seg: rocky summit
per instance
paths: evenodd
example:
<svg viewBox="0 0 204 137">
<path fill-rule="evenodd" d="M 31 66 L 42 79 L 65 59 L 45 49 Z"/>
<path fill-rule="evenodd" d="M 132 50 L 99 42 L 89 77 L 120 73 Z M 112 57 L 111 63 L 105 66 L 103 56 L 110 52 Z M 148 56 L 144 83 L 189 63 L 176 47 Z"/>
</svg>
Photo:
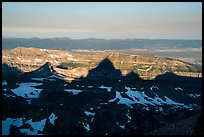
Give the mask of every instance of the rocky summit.
<svg viewBox="0 0 204 137">
<path fill-rule="evenodd" d="M 28 49 L 33 50 L 32 54 L 39 54 L 37 55 L 26 55 L 25 48 L 21 48 L 21 51 L 17 49 L 9 51 L 3 51 L 2 76 L 2 135 L 124 135 L 161 134 L 165 132 L 168 134 L 188 135 L 197 134 L 201 134 L 199 120 L 200 120 L 202 105 L 202 91 L 201 76 L 179 75 L 172 71 L 168 71 L 160 73 L 152 79 L 145 79 L 137 72 L 142 68 L 148 72 L 157 71 L 158 68 L 150 69 L 154 67 L 149 57 L 149 67 L 145 56 L 143 59 L 146 63 L 146 67 L 137 65 L 136 71 L 128 64 L 141 62 L 143 56 L 122 55 L 114 53 L 101 55 L 81 55 L 65 52 L 37 49 Z M 174 59 L 170 62 L 174 62 L 173 67 L 178 66 L 192 70 L 197 68 Z M 166 69 L 170 60 L 163 60 L 164 58 L 155 57 L 160 61 L 154 63 L 163 64 L 163 69 Z M 19 62 L 22 58 L 27 61 L 28 65 L 24 62 Z M 36 59 L 42 62 L 35 62 Z M 36 66 L 32 66 L 34 61 Z M 92 57 L 98 57 L 97 59 Z"/>
</svg>

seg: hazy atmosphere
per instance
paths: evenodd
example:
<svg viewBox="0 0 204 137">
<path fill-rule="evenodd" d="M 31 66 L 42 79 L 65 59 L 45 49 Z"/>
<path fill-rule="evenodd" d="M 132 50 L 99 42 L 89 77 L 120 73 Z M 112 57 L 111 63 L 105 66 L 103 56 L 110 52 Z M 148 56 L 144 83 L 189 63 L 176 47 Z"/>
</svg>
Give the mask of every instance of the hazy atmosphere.
<svg viewBox="0 0 204 137">
<path fill-rule="evenodd" d="M 202 39 L 202 3 L 200 2 L 195 3 L 189 2 L 176 3 L 170 2 L 153 2 L 155 3 L 147 2 L 143 3 L 133 2 L 124 3 L 126 2 L 110 3 L 102 2 L 88 3 L 81 3 L 83 2 L 75 3 L 70 2 L 64 3 L 37 3 L 31 2 L 13 3 L 7 3 L 3 2 L 2 7 L 2 33 L 3 37 L 29 38 L 32 37 L 46 38 L 61 37 L 67 37 L 75 39 L 88 38 L 122 39 L 129 38 L 139 38 L 162 39 Z"/>
</svg>

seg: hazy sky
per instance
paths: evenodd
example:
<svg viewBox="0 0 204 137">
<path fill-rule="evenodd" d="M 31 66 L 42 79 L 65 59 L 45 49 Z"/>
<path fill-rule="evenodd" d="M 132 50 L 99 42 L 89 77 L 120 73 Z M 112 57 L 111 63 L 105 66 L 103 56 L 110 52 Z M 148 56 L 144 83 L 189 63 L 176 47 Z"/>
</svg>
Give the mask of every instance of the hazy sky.
<svg viewBox="0 0 204 137">
<path fill-rule="evenodd" d="M 75 3 L 67 2 L 60 3 L 26 2 L 20 2 L 16 3 L 12 2 L 4 2 L 2 5 L 2 33 L 3 37 L 39 37 L 43 38 L 52 37 L 86 38 L 104 38 L 108 39 L 117 38 L 149 38 L 156 39 L 154 38 L 181 39 L 202 39 L 202 2 L 184 2 L 180 3 L 176 2 L 142 2 L 126 2 L 128 3 L 120 2 L 105 3 L 97 2 L 94 3 L 90 2 L 85 3 L 79 2 Z"/>
</svg>

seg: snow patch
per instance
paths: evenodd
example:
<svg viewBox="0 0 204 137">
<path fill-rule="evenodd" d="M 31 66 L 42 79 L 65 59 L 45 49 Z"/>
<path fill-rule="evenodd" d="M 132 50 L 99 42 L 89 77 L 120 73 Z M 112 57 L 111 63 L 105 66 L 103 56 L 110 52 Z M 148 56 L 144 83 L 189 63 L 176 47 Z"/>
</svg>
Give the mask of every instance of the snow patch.
<svg viewBox="0 0 204 137">
<path fill-rule="evenodd" d="M 119 100 L 118 104 L 125 104 L 129 106 L 131 105 L 129 104 L 134 104 L 134 102 L 129 99 L 125 98 L 122 97 L 120 93 L 121 92 L 117 92 L 116 90 L 116 98 L 120 99 Z"/>
<path fill-rule="evenodd" d="M 125 125 L 118 125 L 123 129 L 124 129 Z"/>
<path fill-rule="evenodd" d="M 109 104 L 107 103 L 99 103 L 103 105 L 105 104 Z"/>
<path fill-rule="evenodd" d="M 185 105 L 183 103 L 179 103 L 175 102 L 167 97 L 165 96 L 164 96 L 166 100 L 166 104 L 173 105 Z"/>
<path fill-rule="evenodd" d="M 37 58 L 35 58 L 35 62 L 42 62 L 42 60 Z"/>
<path fill-rule="evenodd" d="M 52 81 L 56 81 L 56 79 L 53 79 L 51 78 L 46 80 Z"/>
<path fill-rule="evenodd" d="M 90 127 L 89 124 L 86 124 L 82 123 L 84 127 L 87 131 L 90 131 Z"/>
<path fill-rule="evenodd" d="M 54 113 L 52 113 L 49 118 L 50 123 L 53 125 L 54 125 L 54 121 L 59 117 L 56 117 Z"/>
<path fill-rule="evenodd" d="M 31 100 L 25 100 L 29 103 L 27 104 L 31 104 Z"/>
<path fill-rule="evenodd" d="M 43 78 L 31 78 L 31 80 L 42 81 L 45 79 Z"/>
<path fill-rule="evenodd" d="M 179 103 L 172 100 L 165 96 L 165 101 L 156 94 L 156 97 L 154 98 L 149 97 L 143 92 L 145 91 L 140 92 L 138 91 L 134 91 L 129 87 L 125 87 L 127 90 L 128 91 L 124 93 L 132 99 L 133 100 L 131 100 L 127 98 L 122 97 L 120 92 L 117 92 L 116 90 L 116 97 L 112 99 L 111 99 L 107 102 L 113 102 L 117 99 L 119 99 L 119 102 L 116 104 L 124 104 L 130 107 L 131 107 L 131 105 L 136 103 L 141 104 L 145 106 L 147 106 L 147 107 L 143 108 L 147 110 L 148 110 L 148 107 L 147 104 L 152 105 L 160 105 L 160 106 L 164 104 L 171 105 L 173 105 L 177 107 L 184 106 L 184 104 L 183 103 Z M 162 111 L 161 109 L 158 111 Z"/>
<path fill-rule="evenodd" d="M 145 108 L 145 110 L 149 111 L 149 108 L 147 107 L 143 107 L 144 110 Z"/>
<path fill-rule="evenodd" d="M 72 95 L 76 95 L 81 92 L 83 92 L 81 90 L 71 89 L 63 89 L 67 92 L 72 92 L 74 94 Z"/>
<path fill-rule="evenodd" d="M 6 118 L 6 120 L 2 121 L 2 135 L 10 135 L 9 130 L 10 130 L 10 126 L 13 125 L 17 127 L 19 127 L 23 125 L 22 118 L 15 118 L 17 119 L 13 118 L 15 119 L 11 118 Z"/>
<path fill-rule="evenodd" d="M 53 74 L 53 75 L 50 76 L 46 78 L 48 79 L 53 78 L 61 79 L 62 80 L 66 80 L 64 78 Z"/>
<path fill-rule="evenodd" d="M 4 95 L 4 96 L 9 97 L 15 97 L 13 98 L 17 97 L 9 94 L 7 94 L 9 95 L 5 94 Z"/>
<path fill-rule="evenodd" d="M 111 92 L 111 88 L 113 87 L 106 87 L 102 85 L 103 86 L 101 86 L 98 88 L 107 89 L 108 92 Z"/>
<path fill-rule="evenodd" d="M 176 87 L 175 90 L 184 90 L 182 88 L 178 87 Z"/>
<path fill-rule="evenodd" d="M 94 111 L 93 113 L 88 111 L 85 111 L 85 113 L 88 117 L 89 115 L 94 116 L 95 115 Z"/>
<path fill-rule="evenodd" d="M 132 118 L 127 114 L 126 115 L 131 121 Z"/>
<path fill-rule="evenodd" d="M 40 51 L 49 51 L 46 49 L 40 49 Z"/>
<path fill-rule="evenodd" d="M 7 85 L 8 84 L 5 79 L 2 83 L 2 85 Z"/>
<path fill-rule="evenodd" d="M 20 83 L 18 88 L 14 89 L 11 89 L 12 92 L 19 96 L 20 96 L 24 98 L 39 98 L 39 95 L 42 90 L 43 89 L 37 89 L 32 86 L 37 86 L 42 85 L 42 83 L 28 82 L 26 83 Z"/>
<path fill-rule="evenodd" d="M 150 87 L 151 92 L 153 89 L 154 88 L 158 89 L 158 90 L 160 89 L 156 86 L 151 86 L 153 87 Z"/>
<path fill-rule="evenodd" d="M 90 110 L 93 110 L 93 108 L 90 108 Z"/>
<path fill-rule="evenodd" d="M 197 98 L 201 96 L 200 94 L 186 94 L 190 97 Z"/>
<path fill-rule="evenodd" d="M 52 54 L 48 55 L 52 58 L 54 58 L 54 56 Z"/>
<path fill-rule="evenodd" d="M 54 60 L 56 64 L 59 64 L 60 62 L 56 60 Z"/>
<path fill-rule="evenodd" d="M 114 99 L 111 99 L 107 102 L 113 102 L 118 98 L 112 98 Z"/>
<path fill-rule="evenodd" d="M 39 121 L 35 122 L 32 122 L 32 119 L 29 120 L 24 123 L 27 123 L 31 125 L 31 127 L 35 130 L 31 131 L 30 129 L 21 129 L 19 130 L 23 133 L 25 133 L 29 135 L 41 135 L 43 134 L 39 134 L 38 131 L 43 131 L 44 128 L 46 123 L 46 119 L 44 119 L 38 122 Z"/>
</svg>

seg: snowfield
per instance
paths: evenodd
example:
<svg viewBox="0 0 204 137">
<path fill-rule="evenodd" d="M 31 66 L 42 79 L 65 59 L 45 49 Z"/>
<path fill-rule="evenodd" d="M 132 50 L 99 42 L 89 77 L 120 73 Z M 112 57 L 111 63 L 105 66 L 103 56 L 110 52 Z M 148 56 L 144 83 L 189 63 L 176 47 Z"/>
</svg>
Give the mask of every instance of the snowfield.
<svg viewBox="0 0 204 137">
<path fill-rule="evenodd" d="M 6 120 L 2 121 L 2 135 L 9 135 L 10 125 L 13 125 L 19 127 L 23 125 L 22 120 L 22 118 L 17 118 L 15 119 L 11 118 L 7 118 Z"/>
<path fill-rule="evenodd" d="M 43 134 L 39 134 L 38 131 L 43 131 L 44 128 L 46 123 L 46 119 L 44 119 L 38 122 L 33 122 L 32 119 L 29 120 L 24 123 L 27 123 L 31 125 L 31 126 L 34 130 L 33 131 L 29 129 L 21 129 L 19 130 L 23 133 L 26 133 L 28 135 L 41 135 Z"/>
<path fill-rule="evenodd" d="M 10 126 L 13 125 L 17 127 L 20 127 L 27 123 L 27 124 L 31 125 L 31 127 L 35 130 L 25 129 L 20 129 L 20 132 L 25 133 L 28 135 L 41 135 L 43 134 L 39 134 L 38 131 L 43 131 L 44 127 L 45 127 L 46 119 L 40 120 L 42 121 L 33 122 L 32 119 L 25 121 L 25 124 L 23 121 L 26 119 L 24 118 L 7 118 L 6 120 L 2 121 L 2 135 L 10 135 L 9 130 L 10 130 Z"/>
<path fill-rule="evenodd" d="M 120 92 L 116 91 L 116 97 L 112 99 L 111 99 L 107 102 L 113 102 L 117 99 L 119 99 L 120 100 L 116 103 L 119 104 L 124 104 L 130 107 L 131 107 L 131 105 L 136 103 L 141 104 L 145 106 L 147 106 L 147 104 L 155 106 L 156 105 L 160 105 L 160 106 L 164 104 L 171 105 L 175 105 L 173 106 L 180 107 L 190 108 L 192 107 L 185 106 L 184 103 L 182 103 L 176 102 L 169 98 L 165 96 L 164 95 L 165 100 L 164 100 L 161 98 L 156 94 L 156 97 L 154 98 L 149 97 L 143 92 L 145 91 L 140 92 L 142 91 L 134 91 L 129 87 L 125 87 L 127 90 L 127 92 L 123 92 L 125 94 L 131 98 L 131 100 L 127 98 L 122 97 L 121 94 L 122 92 Z M 199 97 L 199 95 L 195 95 L 191 94 L 188 96 L 195 97 Z M 148 107 L 146 107 L 143 109 L 149 110 Z M 162 109 L 159 109 L 159 111 L 162 111 Z"/>
<path fill-rule="evenodd" d="M 12 89 L 10 90 L 18 96 L 20 96 L 24 98 L 39 98 L 39 95 L 42 90 L 43 89 L 38 89 L 34 88 L 34 86 L 38 86 L 42 85 L 42 83 L 28 82 L 26 83 L 20 83 L 18 88 L 14 89 Z"/>
</svg>

